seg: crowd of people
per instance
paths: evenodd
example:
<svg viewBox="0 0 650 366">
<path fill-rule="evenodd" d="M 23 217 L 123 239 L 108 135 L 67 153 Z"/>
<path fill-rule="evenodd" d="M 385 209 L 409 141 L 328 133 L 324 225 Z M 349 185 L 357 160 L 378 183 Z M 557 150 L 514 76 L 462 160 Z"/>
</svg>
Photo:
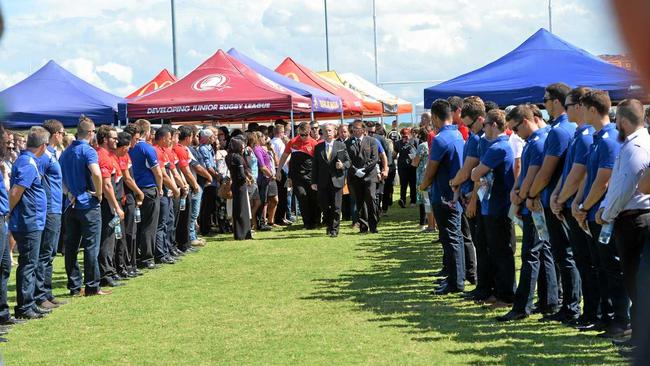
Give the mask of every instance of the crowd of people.
<svg viewBox="0 0 650 366">
<path fill-rule="evenodd" d="M 643 175 L 650 162 L 650 142 L 643 105 L 634 99 L 620 101 L 614 112 L 607 92 L 557 83 L 547 86 L 543 102 L 549 120 L 534 103 L 504 108 L 477 97 L 439 99 L 421 116 L 420 127 L 386 130 L 381 123 L 356 120 L 349 124 L 299 123 L 291 139 L 286 121 L 278 120 L 270 127 L 251 122 L 246 131 L 223 127 L 167 126 L 153 127 L 148 120 L 138 120 L 119 130 L 81 117 L 73 138 L 56 119 L 21 134 L 2 131 L 0 207 L 5 224 L 0 226 L 0 332 L 14 324 L 45 316 L 66 302 L 52 296 L 52 264 L 57 253 L 63 253 L 70 296 L 110 295 L 109 287 L 117 287 L 150 269 L 173 264 L 205 244 L 204 236 L 231 232 L 236 240 L 252 239 L 253 233 L 295 223 L 298 214 L 306 230 L 324 226 L 326 235 L 338 237 L 342 218 L 363 233 L 378 233 L 378 223 L 393 204 L 393 188 L 399 176 L 399 207 L 419 206 L 419 230 L 437 233 L 443 252 L 437 296 L 464 291 L 466 281 L 477 286 L 462 296 L 495 309 L 508 309 L 497 321 L 519 321 L 534 313 L 543 313 L 542 321 L 556 321 L 581 330 L 598 330 L 628 352 L 643 335 L 648 319 L 646 299 L 638 296 L 650 279 L 649 245 L 644 245 L 650 222 L 650 174 Z M 14 246 L 19 254 L 16 275 L 16 306 L 12 318 L 6 299 Z M 521 265 L 518 284 L 515 275 L 516 224 L 522 228 Z M 81 247 L 84 251 L 83 272 L 76 257 Z"/>
</svg>

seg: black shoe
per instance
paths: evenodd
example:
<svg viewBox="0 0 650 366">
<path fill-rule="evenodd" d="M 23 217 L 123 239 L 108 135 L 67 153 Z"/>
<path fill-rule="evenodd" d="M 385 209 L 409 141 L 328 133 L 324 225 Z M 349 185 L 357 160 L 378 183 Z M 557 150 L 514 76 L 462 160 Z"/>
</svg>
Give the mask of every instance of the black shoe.
<svg viewBox="0 0 650 366">
<path fill-rule="evenodd" d="M 496 317 L 496 320 L 500 322 L 505 322 L 521 320 L 525 319 L 529 316 L 525 313 L 522 313 L 512 310 L 505 314 L 506 315 Z"/>
<path fill-rule="evenodd" d="M 123 286 L 124 284 L 113 280 L 112 278 L 105 278 L 100 281 L 100 286 L 105 287 L 116 287 Z"/>
<path fill-rule="evenodd" d="M 185 256 L 185 253 L 182 251 L 176 248 L 173 248 L 172 253 L 174 256 L 179 257 Z"/>
<path fill-rule="evenodd" d="M 598 320 L 599 321 L 587 322 L 584 324 L 574 327 L 580 331 L 602 331 L 606 330 L 608 326 L 607 323 L 602 321 Z"/>
<path fill-rule="evenodd" d="M 610 338 L 608 339 L 617 338 L 621 338 L 626 337 L 631 335 L 631 329 L 628 327 L 624 327 L 617 325 L 612 325 L 604 332 L 603 333 L 596 335 L 600 338 Z"/>
<path fill-rule="evenodd" d="M 26 321 L 22 319 L 18 319 L 13 317 L 10 317 L 10 318 L 0 323 L 0 326 L 10 326 L 22 324 L 26 323 Z"/>
<path fill-rule="evenodd" d="M 16 318 L 19 319 L 31 320 L 36 319 L 40 319 L 44 317 L 44 315 L 33 311 L 26 311 L 28 312 L 17 314 L 16 313 Z"/>
<path fill-rule="evenodd" d="M 475 285 L 476 285 L 477 280 L 476 277 L 474 277 L 466 276 L 466 279 L 470 284 Z"/>
<path fill-rule="evenodd" d="M 453 293 L 458 293 L 463 291 L 456 288 L 452 288 L 451 286 L 445 286 L 443 287 L 438 289 L 433 293 L 436 295 L 447 295 Z"/>
<path fill-rule="evenodd" d="M 50 314 L 52 311 L 52 309 L 50 309 L 38 306 L 39 305 L 34 305 L 32 308 L 33 312 L 44 315 Z"/>
<path fill-rule="evenodd" d="M 76 289 L 78 290 L 70 290 L 69 293 L 70 297 L 79 297 L 83 295 L 80 289 Z"/>
<path fill-rule="evenodd" d="M 545 322 L 554 321 L 565 323 L 572 321 L 577 320 L 578 316 L 576 315 L 567 315 L 565 311 L 560 310 L 560 311 L 554 314 L 548 315 L 543 316 L 542 318 L 537 321 L 541 322 Z"/>
<path fill-rule="evenodd" d="M 125 279 L 126 278 L 119 275 L 120 274 L 116 274 L 111 277 L 114 281 L 121 281 Z"/>
<path fill-rule="evenodd" d="M 330 237 L 335 238 L 339 235 L 338 234 L 337 232 L 330 232 L 329 235 Z"/>
<path fill-rule="evenodd" d="M 630 348 L 635 346 L 635 345 L 632 338 L 631 337 L 629 338 L 625 337 L 627 338 L 616 339 L 612 340 L 612 344 L 615 346 L 620 347 Z"/>
<path fill-rule="evenodd" d="M 272 229 L 272 227 L 267 225 L 262 225 L 259 227 L 259 231 L 271 231 Z"/>
<path fill-rule="evenodd" d="M 130 271 L 125 273 L 126 277 L 130 279 L 138 277 L 137 273 L 134 271 Z"/>
<path fill-rule="evenodd" d="M 378 230 L 376 229 L 371 229 L 370 232 L 372 234 L 378 234 Z"/>
<path fill-rule="evenodd" d="M 123 272 L 119 272 L 118 275 L 120 277 L 124 280 L 128 280 L 128 279 L 132 278 L 129 274 L 129 272 L 127 271 L 121 271 Z"/>
<path fill-rule="evenodd" d="M 398 201 L 398 205 L 402 208 L 405 208 L 406 206 L 405 201 L 401 199 Z"/>
<path fill-rule="evenodd" d="M 446 283 L 448 281 L 447 277 L 443 277 L 445 278 L 439 278 L 435 280 L 435 283 L 440 284 Z"/>
</svg>

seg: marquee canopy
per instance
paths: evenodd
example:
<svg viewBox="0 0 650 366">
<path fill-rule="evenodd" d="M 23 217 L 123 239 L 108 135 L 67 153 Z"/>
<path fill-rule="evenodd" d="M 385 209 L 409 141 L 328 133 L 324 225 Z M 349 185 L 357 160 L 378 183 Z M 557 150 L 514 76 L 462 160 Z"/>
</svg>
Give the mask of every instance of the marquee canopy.
<svg viewBox="0 0 650 366">
<path fill-rule="evenodd" d="M 398 114 L 410 114 L 413 110 L 413 105 L 409 102 L 398 97 L 379 87 L 356 74 L 352 73 L 344 73 L 339 75 L 345 86 L 362 94 L 381 102 L 385 113 Z"/>
<path fill-rule="evenodd" d="M 336 71 L 322 71 L 317 73 L 335 85 L 342 87 L 353 93 L 354 95 L 362 100 L 363 110 L 363 115 L 381 115 L 384 111 L 382 104 L 373 98 L 368 96 L 361 93 L 356 90 L 352 89 L 345 85 L 343 81 Z"/>
<path fill-rule="evenodd" d="M 311 98 L 314 112 L 335 113 L 340 113 L 342 110 L 341 98 L 327 92 L 321 89 L 305 84 L 299 82 L 284 76 L 264 66 L 233 48 L 228 51 L 228 54 L 251 68 L 261 75 L 303 96 Z"/>
<path fill-rule="evenodd" d="M 296 81 L 318 88 L 341 98 L 343 105 L 344 113 L 348 115 L 361 115 L 363 112 L 363 101 L 348 89 L 341 85 L 337 85 L 318 75 L 317 73 L 287 57 L 275 70 L 277 72 Z"/>
<path fill-rule="evenodd" d="M 157 90 L 162 89 L 172 84 L 178 80 L 178 78 L 172 74 L 166 69 L 163 69 L 160 73 L 147 83 L 126 97 L 126 99 L 131 99 L 143 96 Z"/>
<path fill-rule="evenodd" d="M 232 119 L 253 117 L 263 115 L 287 114 L 291 111 L 307 113 L 311 110 L 311 100 L 295 93 L 257 73 L 222 50 L 218 51 L 186 76 L 164 89 L 160 90 L 128 103 L 128 118 L 168 119 L 179 120 L 214 119 Z"/>
<path fill-rule="evenodd" d="M 22 81 L 0 92 L 0 100 L 4 105 L 4 123 L 7 128 L 28 128 L 34 125 L 40 125 L 47 119 L 56 119 L 60 121 L 67 127 L 77 126 L 79 117 L 83 114 L 90 118 L 97 124 L 113 124 L 116 120 L 117 104 L 124 100 L 119 97 L 108 93 L 82 80 L 59 65 L 51 59 L 47 64 Z"/>
<path fill-rule="evenodd" d="M 611 99 L 618 100 L 629 97 L 643 97 L 642 91 L 638 87 L 639 82 L 636 75 L 626 70 L 610 64 L 587 52 L 572 45 L 544 29 L 540 29 L 515 49 L 497 60 L 478 69 L 437 85 L 424 89 L 424 98 L 425 106 L 430 106 L 435 99 L 457 95 L 463 97 L 476 95 L 486 100 L 491 100 L 502 106 L 529 102 L 542 104 L 545 86 L 555 82 L 563 82 L 573 87 L 586 86 L 609 91 Z"/>
</svg>

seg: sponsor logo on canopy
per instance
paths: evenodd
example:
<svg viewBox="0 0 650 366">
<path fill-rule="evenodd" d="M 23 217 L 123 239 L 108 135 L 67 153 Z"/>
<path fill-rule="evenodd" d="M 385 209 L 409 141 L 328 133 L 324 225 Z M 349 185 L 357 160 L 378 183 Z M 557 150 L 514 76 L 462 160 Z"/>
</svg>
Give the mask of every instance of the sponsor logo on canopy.
<svg viewBox="0 0 650 366">
<path fill-rule="evenodd" d="M 228 77 L 222 74 L 211 74 L 202 77 L 195 82 L 192 86 L 193 89 L 197 91 L 206 91 L 215 90 L 222 91 L 227 88 L 231 88 L 228 85 L 229 80 Z"/>
</svg>

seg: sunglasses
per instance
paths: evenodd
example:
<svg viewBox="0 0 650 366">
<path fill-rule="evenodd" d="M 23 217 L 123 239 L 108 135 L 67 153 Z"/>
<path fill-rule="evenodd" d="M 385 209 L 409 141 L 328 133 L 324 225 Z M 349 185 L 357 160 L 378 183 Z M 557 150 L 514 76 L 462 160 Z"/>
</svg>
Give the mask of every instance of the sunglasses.
<svg viewBox="0 0 650 366">
<path fill-rule="evenodd" d="M 523 122 L 524 121 L 522 121 L 517 124 L 518 125 L 513 126 L 512 131 L 516 133 L 517 133 L 519 128 Z"/>
<path fill-rule="evenodd" d="M 545 97 L 543 99 L 544 103 L 548 102 L 549 101 L 555 100 L 557 98 Z"/>
</svg>

